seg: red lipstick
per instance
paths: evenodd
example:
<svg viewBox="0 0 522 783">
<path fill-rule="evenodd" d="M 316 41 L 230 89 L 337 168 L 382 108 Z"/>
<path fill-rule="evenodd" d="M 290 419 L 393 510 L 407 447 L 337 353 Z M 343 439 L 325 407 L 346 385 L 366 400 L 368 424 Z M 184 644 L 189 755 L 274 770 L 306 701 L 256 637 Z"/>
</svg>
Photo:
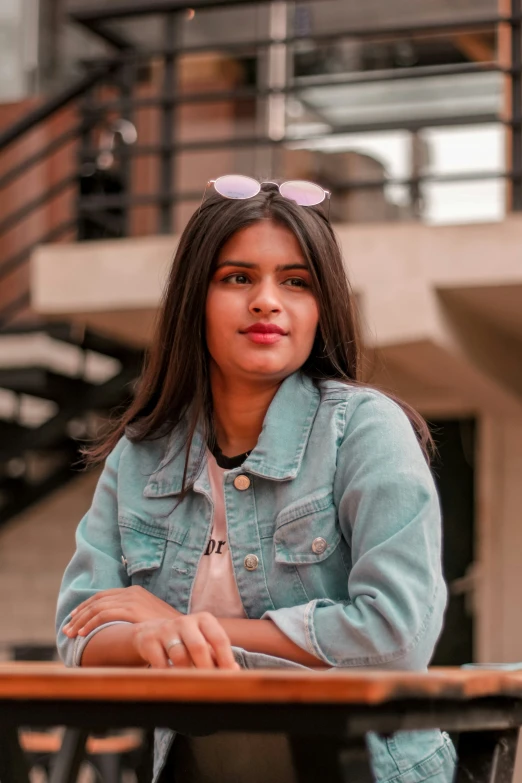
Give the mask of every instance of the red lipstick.
<svg viewBox="0 0 522 783">
<path fill-rule="evenodd" d="M 259 322 L 243 330 L 248 333 L 274 334 L 285 335 L 286 333 L 282 328 L 275 324 L 270 324 Z"/>
<path fill-rule="evenodd" d="M 279 326 L 275 324 L 259 322 L 250 326 L 242 332 L 252 341 L 258 344 L 270 345 L 279 341 L 279 340 L 288 333 Z"/>
</svg>

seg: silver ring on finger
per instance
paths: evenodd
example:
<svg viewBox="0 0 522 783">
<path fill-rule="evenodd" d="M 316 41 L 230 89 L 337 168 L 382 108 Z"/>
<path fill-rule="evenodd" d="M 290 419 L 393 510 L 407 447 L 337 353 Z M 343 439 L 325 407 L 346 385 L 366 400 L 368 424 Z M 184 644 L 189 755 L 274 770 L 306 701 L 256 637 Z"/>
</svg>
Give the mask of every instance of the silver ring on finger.
<svg viewBox="0 0 522 783">
<path fill-rule="evenodd" d="M 176 647 L 174 646 L 180 645 L 184 646 L 184 642 L 181 639 L 177 638 L 178 639 L 173 639 L 169 641 L 166 647 L 167 654 L 170 652 L 171 648 Z"/>
</svg>

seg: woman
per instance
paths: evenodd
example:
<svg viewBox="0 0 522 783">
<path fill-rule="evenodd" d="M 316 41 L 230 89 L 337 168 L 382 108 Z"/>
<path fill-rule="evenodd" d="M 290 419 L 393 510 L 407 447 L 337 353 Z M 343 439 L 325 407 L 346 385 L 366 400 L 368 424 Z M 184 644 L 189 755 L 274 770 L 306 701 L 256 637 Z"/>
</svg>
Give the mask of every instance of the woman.
<svg viewBox="0 0 522 783">
<path fill-rule="evenodd" d="M 441 629 L 446 596 L 441 570 L 439 503 L 425 456 L 430 440 L 425 423 L 411 409 L 360 383 L 360 344 L 355 305 L 334 233 L 320 205 L 310 206 L 328 195 L 318 186 L 295 184 L 291 188 L 224 176 L 186 226 L 174 258 L 150 354 L 134 400 L 102 444 L 90 454 L 92 461 L 107 459 L 91 507 L 77 529 L 77 550 L 65 573 L 58 605 L 58 647 L 67 665 L 188 666 L 233 669 L 250 654 L 264 654 L 259 661 L 309 666 L 425 669 Z M 449 738 L 435 731 L 368 737 L 376 780 L 415 783 L 429 778 L 437 783 L 451 781 L 455 755 Z M 217 736 L 193 741 L 189 751 L 225 760 L 223 781 L 243 780 Z M 173 734 L 163 731 L 156 745 L 155 781 L 163 768 Z M 271 756 L 271 782 L 289 775 L 282 748 Z M 186 760 L 187 744 L 179 737 L 173 747 Z M 256 764 L 250 764 L 247 780 L 252 783 Z"/>
</svg>

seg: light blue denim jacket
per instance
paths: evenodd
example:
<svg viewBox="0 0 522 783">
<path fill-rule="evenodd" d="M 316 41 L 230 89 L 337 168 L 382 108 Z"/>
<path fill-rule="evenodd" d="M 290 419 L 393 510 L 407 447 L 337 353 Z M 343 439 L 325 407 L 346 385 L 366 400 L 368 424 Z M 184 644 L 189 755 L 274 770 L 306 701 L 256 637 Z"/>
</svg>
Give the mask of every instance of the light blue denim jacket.
<svg viewBox="0 0 522 783">
<path fill-rule="evenodd" d="M 433 480 L 409 421 L 399 406 L 378 392 L 328 380 L 317 385 L 299 371 L 283 381 L 268 410 L 257 445 L 240 468 L 225 472 L 224 487 L 229 545 L 238 589 L 248 618 L 270 618 L 291 640 L 331 667 L 368 667 L 422 671 L 428 664 L 441 629 L 447 594 L 441 571 L 441 526 L 439 504 Z M 133 444 L 124 436 L 107 459 L 90 508 L 77 529 L 77 549 L 65 573 L 59 598 L 57 617 L 58 650 L 67 665 L 78 665 L 87 639 L 70 640 L 61 632 L 73 608 L 98 590 L 139 584 L 184 613 L 189 612 L 194 578 L 212 528 L 213 507 L 206 462 L 196 471 L 204 444 L 197 430 L 189 456 L 188 475 L 195 483 L 184 501 L 177 503 L 183 480 L 185 430 L 181 424 L 169 437 Z M 419 783 L 429 777 L 435 783 L 451 783 L 455 755 L 450 739 L 438 731 L 402 732 L 386 739 L 368 734 L 374 772 L 379 783 Z M 155 781 L 163 766 L 174 733 L 164 730 L 158 732 L 155 759 Z M 237 659 L 245 666 L 267 665 L 268 658 L 236 650 Z M 233 480 L 242 473 L 251 480 L 248 489 L 236 490 Z M 245 568 L 246 555 L 256 555 L 259 564 L 253 571 Z"/>
</svg>

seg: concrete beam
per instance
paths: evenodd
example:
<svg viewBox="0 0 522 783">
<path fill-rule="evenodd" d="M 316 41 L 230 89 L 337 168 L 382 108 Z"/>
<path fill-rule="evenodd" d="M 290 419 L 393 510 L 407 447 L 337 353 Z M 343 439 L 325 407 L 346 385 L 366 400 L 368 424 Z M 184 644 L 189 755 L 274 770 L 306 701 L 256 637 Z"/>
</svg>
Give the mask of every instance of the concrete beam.
<svg viewBox="0 0 522 783">
<path fill-rule="evenodd" d="M 380 355 L 387 367 L 379 382 L 394 389 L 419 408 L 440 416 L 443 409 L 469 413 L 502 411 L 505 416 L 521 415 L 522 372 L 519 368 L 522 343 L 522 265 L 519 258 L 522 245 L 522 218 L 514 215 L 502 223 L 461 226 L 431 227 L 415 223 L 365 224 L 336 227 L 349 274 L 361 305 L 365 328 L 365 343 L 374 356 Z M 176 243 L 176 237 L 153 237 L 43 246 L 35 251 L 32 261 L 32 297 L 34 310 L 46 316 L 78 321 L 141 346 L 150 342 L 155 314 Z"/>
</svg>

